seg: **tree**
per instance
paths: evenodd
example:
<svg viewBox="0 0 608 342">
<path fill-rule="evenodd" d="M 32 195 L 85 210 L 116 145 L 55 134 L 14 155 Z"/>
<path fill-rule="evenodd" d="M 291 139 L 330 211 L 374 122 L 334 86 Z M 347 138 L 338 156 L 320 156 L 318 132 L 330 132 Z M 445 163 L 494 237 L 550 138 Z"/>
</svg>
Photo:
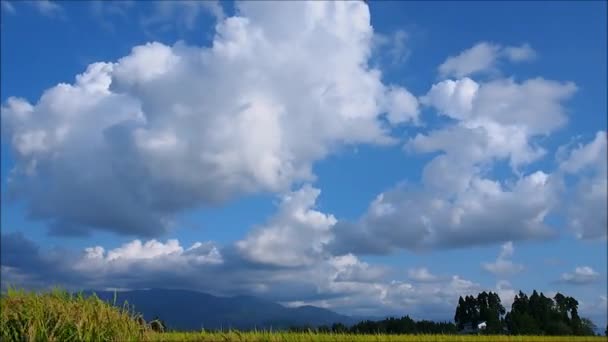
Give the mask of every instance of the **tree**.
<svg viewBox="0 0 608 342">
<path fill-rule="evenodd" d="M 488 333 L 501 333 L 503 324 L 501 318 L 505 313 L 506 309 L 502 306 L 500 298 L 497 293 L 489 292 L 488 294 L 484 291 L 478 295 L 476 300 L 479 313 L 479 321 L 485 321 L 487 325 L 485 332 Z"/>
<path fill-rule="evenodd" d="M 348 331 L 348 329 L 344 324 L 340 323 L 334 323 L 331 327 L 331 331 L 334 333 L 344 333 Z"/>
<path fill-rule="evenodd" d="M 463 329 L 464 324 L 466 321 L 465 313 L 464 312 L 465 308 L 465 304 L 464 300 L 461 295 L 459 298 L 454 317 L 454 320 L 458 326 L 459 329 Z"/>
<path fill-rule="evenodd" d="M 595 335 L 595 330 L 596 332 L 597 327 L 590 319 L 586 318 L 582 318 L 581 321 L 581 329 L 580 334 L 583 335 L 587 336 L 591 336 Z"/>
</svg>

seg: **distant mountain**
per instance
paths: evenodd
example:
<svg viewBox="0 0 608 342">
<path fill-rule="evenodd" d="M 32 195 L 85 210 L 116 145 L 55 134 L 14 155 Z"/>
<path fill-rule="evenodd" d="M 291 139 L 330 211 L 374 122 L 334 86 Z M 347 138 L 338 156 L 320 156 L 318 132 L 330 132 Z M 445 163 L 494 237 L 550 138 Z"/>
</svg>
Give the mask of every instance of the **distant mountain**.
<svg viewBox="0 0 608 342">
<path fill-rule="evenodd" d="M 291 326 L 311 326 L 330 325 L 338 322 L 347 325 L 352 325 L 361 319 L 342 315 L 326 309 L 312 306 L 305 306 L 294 308 L 289 308 L 273 302 L 250 296 L 224 297 L 219 297 L 199 292 L 182 290 L 151 289 L 116 292 L 116 305 L 121 305 L 126 301 L 138 312 L 143 314 L 146 320 L 152 319 L 156 316 L 164 320 L 169 329 L 182 330 L 190 330 L 232 328 L 244 330 L 251 329 L 274 329 L 287 328 Z M 85 294 L 95 292 L 100 299 L 111 302 L 114 298 L 114 292 L 108 291 L 86 291 Z"/>
</svg>

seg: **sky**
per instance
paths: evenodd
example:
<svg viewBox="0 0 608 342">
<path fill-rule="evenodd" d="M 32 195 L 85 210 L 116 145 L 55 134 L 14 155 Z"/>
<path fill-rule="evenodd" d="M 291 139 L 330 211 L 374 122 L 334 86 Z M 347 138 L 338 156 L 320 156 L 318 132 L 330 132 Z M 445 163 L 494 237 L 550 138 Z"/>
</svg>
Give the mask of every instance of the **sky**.
<svg viewBox="0 0 608 342">
<path fill-rule="evenodd" d="M 561 292 L 579 299 L 580 314 L 605 327 L 607 319 L 607 45 L 606 2 L 392 2 L 388 1 L 302 2 L 101 2 L 1 1 L 1 286 L 15 285 L 40 290 L 57 284 L 72 289 L 180 288 L 220 295 L 253 295 L 293 306 L 310 304 L 353 315 L 410 315 L 419 319 L 451 320 L 459 296 L 485 291 L 497 291 L 508 310 L 517 291 Z"/>
</svg>

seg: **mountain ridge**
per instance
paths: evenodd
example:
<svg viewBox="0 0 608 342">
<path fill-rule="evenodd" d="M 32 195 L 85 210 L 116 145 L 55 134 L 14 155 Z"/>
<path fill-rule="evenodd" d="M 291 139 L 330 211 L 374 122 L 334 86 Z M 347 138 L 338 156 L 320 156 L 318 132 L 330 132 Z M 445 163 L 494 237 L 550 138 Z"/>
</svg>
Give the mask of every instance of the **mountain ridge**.
<svg viewBox="0 0 608 342">
<path fill-rule="evenodd" d="M 157 317 L 164 321 L 170 330 L 230 329 L 248 330 L 255 329 L 265 330 L 272 329 L 284 329 L 295 326 L 308 326 L 315 327 L 337 323 L 351 325 L 366 318 L 343 315 L 327 309 L 309 305 L 297 307 L 287 307 L 275 302 L 252 296 L 243 296 L 221 297 L 198 291 L 171 289 L 156 289 L 117 291 L 109 291 L 87 290 L 82 292 L 86 295 L 90 295 L 94 293 L 102 300 L 121 306 L 126 302 L 137 312 L 142 314 L 147 321 Z M 113 302 L 116 293 L 116 303 Z"/>
</svg>

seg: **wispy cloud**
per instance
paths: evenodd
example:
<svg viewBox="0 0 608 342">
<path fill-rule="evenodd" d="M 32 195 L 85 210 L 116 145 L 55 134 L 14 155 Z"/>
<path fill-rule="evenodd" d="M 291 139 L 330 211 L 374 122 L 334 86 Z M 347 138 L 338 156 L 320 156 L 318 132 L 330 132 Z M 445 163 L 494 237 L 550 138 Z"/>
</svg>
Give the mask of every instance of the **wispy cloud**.
<svg viewBox="0 0 608 342">
<path fill-rule="evenodd" d="M 508 276 L 516 274 L 520 272 L 524 269 L 523 265 L 513 263 L 510 259 L 513 255 L 514 251 L 513 243 L 510 241 L 502 245 L 501 250 L 495 262 L 491 263 L 483 263 L 482 265 L 483 269 L 498 276 Z"/>
<path fill-rule="evenodd" d="M 10 1 L 9 1 L 4 0 L 0 1 L 2 11 L 11 14 L 16 14 L 16 10 L 14 6 Z"/>
<path fill-rule="evenodd" d="M 34 7 L 42 14 L 49 17 L 63 17 L 64 13 L 63 7 L 56 2 L 48 0 L 37 0 L 29 2 Z"/>
<path fill-rule="evenodd" d="M 562 282 L 579 285 L 583 285 L 591 283 L 596 281 L 599 277 L 599 273 L 594 270 L 588 266 L 581 266 L 575 268 L 574 272 L 570 273 L 563 273 L 560 279 Z"/>
</svg>

